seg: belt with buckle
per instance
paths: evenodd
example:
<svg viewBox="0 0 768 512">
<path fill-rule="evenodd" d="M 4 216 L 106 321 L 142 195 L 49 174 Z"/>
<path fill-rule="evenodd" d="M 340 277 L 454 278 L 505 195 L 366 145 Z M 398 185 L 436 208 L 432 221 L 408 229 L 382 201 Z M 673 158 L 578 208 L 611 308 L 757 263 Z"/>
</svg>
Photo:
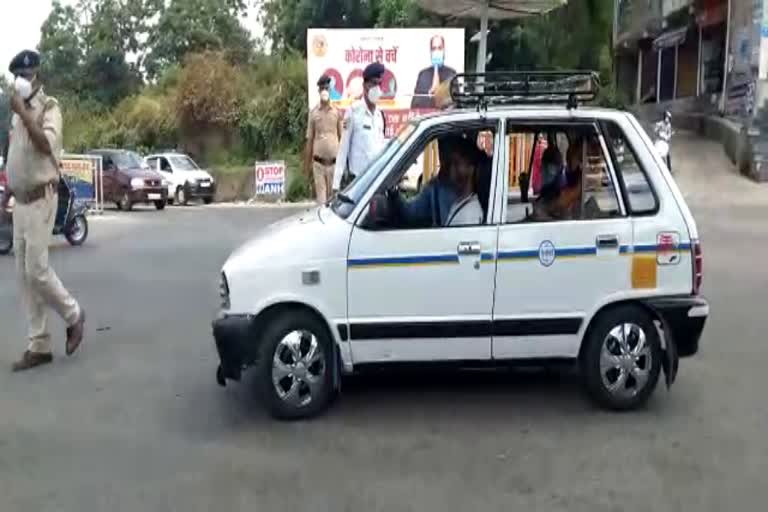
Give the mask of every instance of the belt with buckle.
<svg viewBox="0 0 768 512">
<path fill-rule="evenodd" d="M 29 204 L 44 199 L 49 188 L 54 186 L 54 182 L 51 182 L 36 186 L 27 191 L 21 192 L 13 191 L 13 196 L 19 204 Z"/>
<path fill-rule="evenodd" d="M 314 156 L 313 159 L 315 162 L 328 166 L 333 165 L 337 162 L 335 158 L 325 159 L 321 157 L 317 156 Z"/>
</svg>

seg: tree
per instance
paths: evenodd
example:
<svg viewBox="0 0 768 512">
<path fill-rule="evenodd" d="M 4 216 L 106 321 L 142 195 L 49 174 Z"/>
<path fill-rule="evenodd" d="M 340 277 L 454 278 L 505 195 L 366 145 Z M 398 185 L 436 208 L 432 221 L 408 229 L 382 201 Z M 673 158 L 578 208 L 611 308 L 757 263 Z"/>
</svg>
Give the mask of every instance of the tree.
<svg viewBox="0 0 768 512">
<path fill-rule="evenodd" d="M 149 77 L 155 77 L 164 69 L 170 65 L 182 62 L 187 54 L 209 51 L 221 51 L 226 53 L 232 62 L 247 62 L 250 58 L 254 47 L 248 31 L 240 24 L 239 17 L 245 13 L 246 4 L 241 0 L 171 0 L 167 8 L 162 11 L 161 15 L 148 40 L 148 45 L 151 49 L 146 59 L 145 66 Z"/>
<path fill-rule="evenodd" d="M 46 84 L 47 91 L 55 96 L 67 93 L 77 93 L 81 85 L 81 66 L 83 58 L 83 53 L 81 43 L 81 28 L 78 22 L 78 15 L 72 6 L 63 7 L 59 1 L 55 1 L 51 12 L 41 27 L 41 39 L 38 48 L 43 57 L 41 65 L 41 74 Z"/>
</svg>

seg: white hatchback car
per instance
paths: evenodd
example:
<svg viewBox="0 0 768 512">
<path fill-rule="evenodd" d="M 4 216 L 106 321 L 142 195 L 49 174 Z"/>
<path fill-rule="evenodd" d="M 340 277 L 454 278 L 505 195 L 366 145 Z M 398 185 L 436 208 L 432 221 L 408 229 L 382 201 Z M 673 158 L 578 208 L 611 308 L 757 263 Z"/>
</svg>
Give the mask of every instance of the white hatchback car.
<svg viewBox="0 0 768 512">
<path fill-rule="evenodd" d="M 216 185 L 215 180 L 207 171 L 203 170 L 187 155 L 179 153 L 163 153 L 146 156 L 145 161 L 150 168 L 159 172 L 168 183 L 168 200 L 169 204 L 187 205 L 190 200 L 200 199 L 206 204 L 210 204 L 215 199 Z"/>
<path fill-rule="evenodd" d="M 546 92 L 532 96 L 532 83 L 552 81 L 552 74 L 528 75 L 526 90 L 515 88 L 520 75 L 508 73 L 489 99 L 463 75 L 454 89 L 458 109 L 415 120 L 404 128 L 362 175 L 330 203 L 275 224 L 233 253 L 221 271 L 221 310 L 212 328 L 220 360 L 217 381 L 239 380 L 243 369 L 254 365 L 260 394 L 272 415 L 282 418 L 306 417 L 322 412 L 339 390 L 342 376 L 376 364 L 450 362 L 470 366 L 533 362 L 570 361 L 580 369 L 588 393 L 608 409 L 633 409 L 645 403 L 664 371 L 668 387 L 675 380 L 679 357 L 695 355 L 709 310 L 708 302 L 698 294 L 702 278 L 702 256 L 696 224 L 676 184 L 644 130 L 631 114 L 614 110 L 575 107 L 574 100 L 592 97 L 581 89 L 563 96 Z M 438 140 L 442 171 L 413 197 L 405 197 L 398 184 L 428 144 Z M 536 166 L 525 142 L 546 136 L 550 146 Z M 493 133 L 493 148 L 482 153 L 472 144 L 479 135 Z M 461 204 L 482 208 L 482 217 L 461 214 Z M 487 75 L 481 87 L 490 88 L 495 76 Z"/>
</svg>

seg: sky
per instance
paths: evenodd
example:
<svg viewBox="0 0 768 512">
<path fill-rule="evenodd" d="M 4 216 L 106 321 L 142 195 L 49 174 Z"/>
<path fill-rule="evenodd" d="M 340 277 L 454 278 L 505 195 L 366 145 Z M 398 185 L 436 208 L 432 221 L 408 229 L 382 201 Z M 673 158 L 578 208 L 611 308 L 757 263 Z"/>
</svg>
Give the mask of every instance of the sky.
<svg viewBox="0 0 768 512">
<path fill-rule="evenodd" d="M 8 78 L 7 69 L 11 59 L 18 53 L 25 49 L 35 49 L 39 43 L 40 33 L 40 28 L 52 9 L 52 0 L 0 0 L 0 3 L 5 4 L 0 10 L 3 23 L 0 26 L 0 68 Z M 256 19 L 256 12 L 252 9 L 249 13 L 248 18 L 241 22 L 256 36 L 262 35 L 262 30 Z M 75 5 L 78 0 L 60 0 L 63 5 Z M 14 8 L 5 8 L 10 3 Z"/>
</svg>

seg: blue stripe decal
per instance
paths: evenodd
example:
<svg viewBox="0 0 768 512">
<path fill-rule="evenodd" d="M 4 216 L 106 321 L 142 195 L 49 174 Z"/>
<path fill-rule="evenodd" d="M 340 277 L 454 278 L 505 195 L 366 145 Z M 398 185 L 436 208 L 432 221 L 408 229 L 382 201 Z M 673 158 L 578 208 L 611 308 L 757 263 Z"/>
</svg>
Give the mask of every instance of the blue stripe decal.
<svg viewBox="0 0 768 512">
<path fill-rule="evenodd" d="M 448 254 L 446 255 L 411 256 L 397 257 L 384 257 L 366 258 L 352 259 L 348 260 L 348 267 L 354 267 L 389 265 L 418 265 L 444 263 L 458 263 L 458 256 L 455 254 Z"/>
<path fill-rule="evenodd" d="M 508 260 L 525 259 L 538 258 L 539 254 L 538 248 L 535 250 L 509 251 L 500 251 L 498 254 L 498 260 Z"/>
<path fill-rule="evenodd" d="M 556 256 L 577 256 L 596 255 L 597 251 L 596 247 L 576 247 L 572 248 L 568 248 L 556 249 Z"/>
<path fill-rule="evenodd" d="M 348 260 L 348 267 L 354 267 L 412 265 L 447 264 L 459 264 L 458 254 L 442 254 L 440 255 L 425 255 L 394 257 L 357 258 Z M 481 262 L 505 261 L 516 260 L 539 259 L 539 249 L 528 249 L 513 251 L 499 251 L 497 256 L 490 252 L 482 252 L 481 257 Z M 594 256 L 598 254 L 597 248 L 593 246 L 556 248 L 556 257 Z M 619 254 L 655 253 L 659 248 L 656 244 L 639 244 L 637 245 L 620 245 Z M 677 250 L 683 251 L 692 249 L 689 241 L 678 245 Z"/>
</svg>

